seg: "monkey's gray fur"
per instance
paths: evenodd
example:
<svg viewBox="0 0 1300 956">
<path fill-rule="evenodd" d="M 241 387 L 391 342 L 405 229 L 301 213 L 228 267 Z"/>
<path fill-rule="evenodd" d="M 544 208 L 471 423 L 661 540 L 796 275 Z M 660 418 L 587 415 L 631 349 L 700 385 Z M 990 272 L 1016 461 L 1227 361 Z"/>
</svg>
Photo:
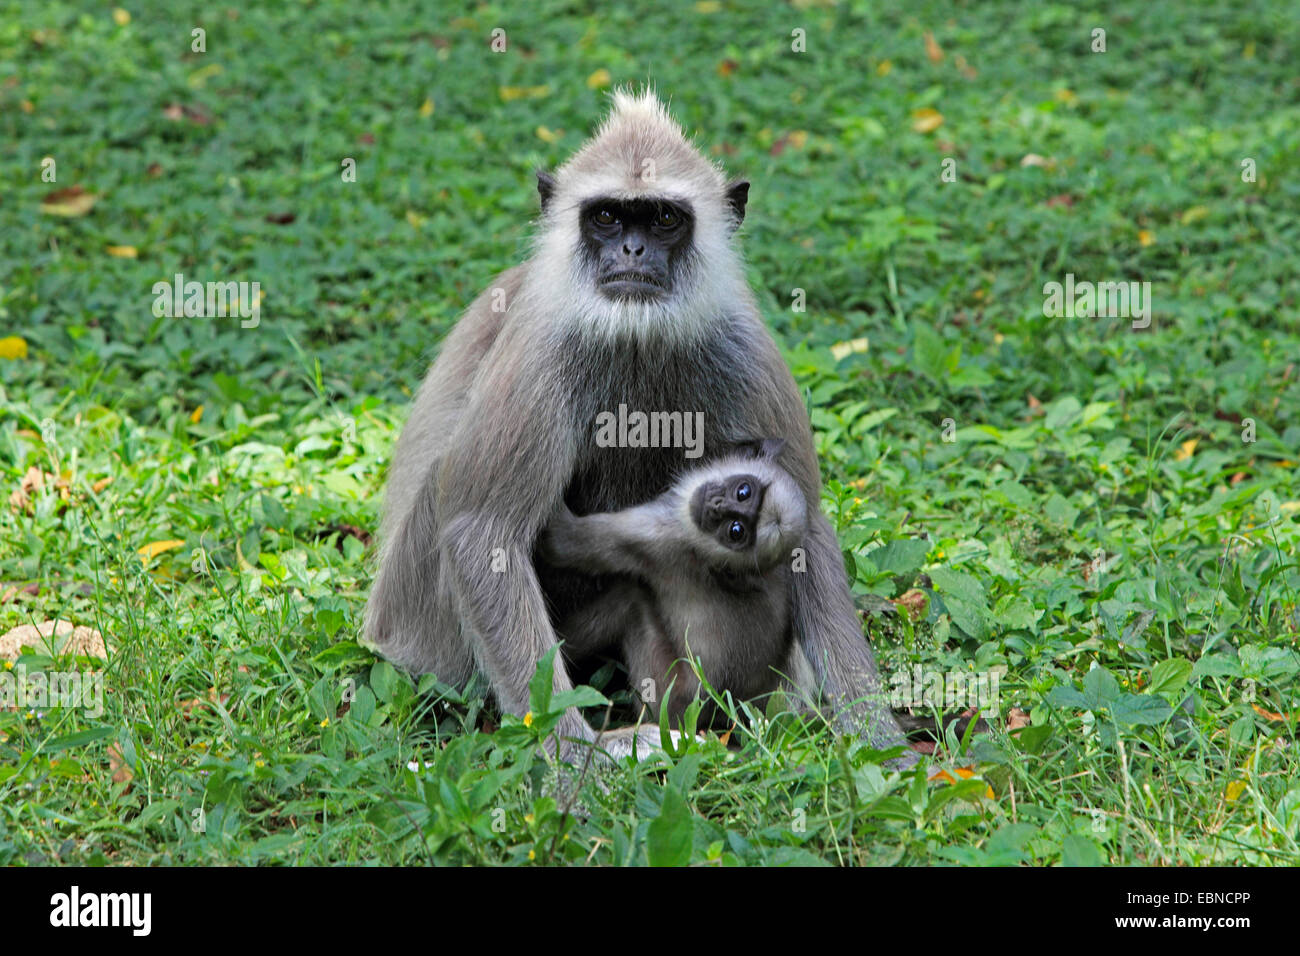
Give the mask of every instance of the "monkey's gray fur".
<svg viewBox="0 0 1300 956">
<path fill-rule="evenodd" d="M 806 408 L 744 281 L 732 236 L 743 216 L 748 183 L 732 184 L 692 146 L 653 94 L 619 93 L 601 130 L 553 176 L 538 176 L 544 206 L 533 256 L 500 276 L 460 318 L 420 388 L 391 464 L 376 579 L 366 610 L 365 635 L 384 655 L 413 672 L 434 672 L 447 683 L 464 683 L 476 670 L 485 674 L 503 710 L 524 714 L 535 664 L 557 640 L 553 622 L 588 604 L 598 594 L 586 577 L 550 567 L 533 554 L 540 531 L 562 501 L 577 515 L 620 510 L 649 501 L 667 490 L 690 463 L 677 448 L 600 448 L 595 441 L 597 413 L 617 409 L 705 411 L 705 461 L 768 435 L 786 436 L 780 463 L 807 500 L 807 572 L 791 576 L 790 608 L 808 693 L 823 696 L 839 729 L 863 734 L 878 748 L 903 744 L 852 601 L 834 530 L 819 511 L 820 477 Z M 662 295 L 652 299 L 611 297 L 598 289 L 591 261 L 582 252 L 589 203 L 671 202 L 691 214 L 691 239 Z M 598 736 L 575 709 L 560 724 L 562 759 L 580 759 L 579 745 Z M 625 734 L 621 744 L 640 748 L 657 740 L 657 729 L 643 738 Z M 572 686 L 558 659 L 553 683 L 557 693 Z"/>
</svg>

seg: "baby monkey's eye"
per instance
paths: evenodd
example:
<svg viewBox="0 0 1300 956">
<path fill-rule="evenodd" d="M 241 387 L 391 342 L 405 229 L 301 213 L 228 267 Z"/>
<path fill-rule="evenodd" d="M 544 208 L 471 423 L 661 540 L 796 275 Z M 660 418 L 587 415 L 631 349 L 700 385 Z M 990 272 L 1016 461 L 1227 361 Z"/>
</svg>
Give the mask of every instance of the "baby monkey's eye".
<svg viewBox="0 0 1300 956">
<path fill-rule="evenodd" d="M 679 221 L 678 215 L 670 209 L 663 209 L 657 214 L 656 224 L 662 228 L 671 228 L 677 225 Z"/>
<path fill-rule="evenodd" d="M 593 218 L 598 225 L 607 226 L 615 224 L 618 221 L 616 216 L 607 209 L 600 209 Z"/>
<path fill-rule="evenodd" d="M 733 520 L 729 528 L 729 537 L 734 542 L 740 542 L 745 536 L 745 526 L 740 520 Z"/>
<path fill-rule="evenodd" d="M 736 497 L 738 501 L 743 502 L 747 500 L 751 497 L 752 491 L 750 484 L 746 482 L 739 484 L 736 490 Z"/>
</svg>

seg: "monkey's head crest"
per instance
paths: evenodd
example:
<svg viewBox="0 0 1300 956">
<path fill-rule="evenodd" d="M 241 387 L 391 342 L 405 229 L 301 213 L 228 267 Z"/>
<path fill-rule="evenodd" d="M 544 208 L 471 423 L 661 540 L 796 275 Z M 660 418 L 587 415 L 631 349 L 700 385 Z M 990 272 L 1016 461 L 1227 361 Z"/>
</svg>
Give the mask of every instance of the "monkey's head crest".
<svg viewBox="0 0 1300 956">
<path fill-rule="evenodd" d="M 612 106 L 596 133 L 557 171 L 552 181 L 554 188 L 549 197 L 543 185 L 543 203 L 563 206 L 597 197 L 627 200 L 650 197 L 661 197 L 698 203 L 725 197 L 726 181 L 720 168 L 706 159 L 687 137 L 652 90 L 636 93 L 622 88 L 612 95 Z"/>
</svg>

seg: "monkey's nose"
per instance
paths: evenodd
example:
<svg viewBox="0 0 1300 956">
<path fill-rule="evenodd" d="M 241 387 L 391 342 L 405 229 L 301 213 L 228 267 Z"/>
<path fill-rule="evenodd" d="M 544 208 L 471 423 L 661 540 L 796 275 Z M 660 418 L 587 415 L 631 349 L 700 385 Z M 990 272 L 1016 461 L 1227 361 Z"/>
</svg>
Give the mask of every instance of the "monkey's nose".
<svg viewBox="0 0 1300 956">
<path fill-rule="evenodd" d="M 623 253 L 626 255 L 634 255 L 639 257 L 644 253 L 645 247 L 644 243 L 637 243 L 634 249 L 630 244 L 626 243 L 623 246 Z"/>
</svg>

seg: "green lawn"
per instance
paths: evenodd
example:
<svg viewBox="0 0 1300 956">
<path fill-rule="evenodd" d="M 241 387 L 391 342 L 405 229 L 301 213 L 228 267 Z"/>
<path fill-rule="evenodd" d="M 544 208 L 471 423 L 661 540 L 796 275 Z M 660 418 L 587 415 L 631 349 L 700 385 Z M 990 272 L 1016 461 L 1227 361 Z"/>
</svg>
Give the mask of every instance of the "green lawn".
<svg viewBox="0 0 1300 956">
<path fill-rule="evenodd" d="M 1267 0 L 1201 9 L 1169 0 L 1087 9 L 1058 4 L 912 2 L 891 13 L 870 2 L 621 4 L 589 17 L 556 0 L 438 10 L 417 2 L 228 5 L 0 1 L 0 461 L 0 508 L 0 631 L 57 618 L 100 630 L 109 644 L 102 708 L 0 707 L 0 863 L 983 863 L 1300 864 L 1300 294 L 1294 253 L 1300 238 L 1300 16 Z M 529 727 L 425 681 L 418 686 L 356 644 L 386 467 L 411 394 L 442 335 L 477 291 L 525 250 L 537 201 L 531 170 L 560 162 L 591 132 L 612 85 L 651 80 L 707 150 L 754 183 L 742 237 L 756 294 L 807 397 L 826 475 L 825 509 L 836 523 L 885 675 L 1000 675 L 997 719 L 903 775 L 882 768 L 876 753 L 780 715 L 650 764 L 618 768 L 582 792 L 579 816 L 557 808 L 534 744 L 548 724 L 544 699 Z M 154 284 L 180 273 L 190 280 L 259 282 L 260 321 L 156 316 Z M 1074 280 L 1150 282 L 1151 322 L 1046 315 L 1044 285 Z M 31 675 L 101 665 L 40 650 L 4 667 Z"/>
</svg>

